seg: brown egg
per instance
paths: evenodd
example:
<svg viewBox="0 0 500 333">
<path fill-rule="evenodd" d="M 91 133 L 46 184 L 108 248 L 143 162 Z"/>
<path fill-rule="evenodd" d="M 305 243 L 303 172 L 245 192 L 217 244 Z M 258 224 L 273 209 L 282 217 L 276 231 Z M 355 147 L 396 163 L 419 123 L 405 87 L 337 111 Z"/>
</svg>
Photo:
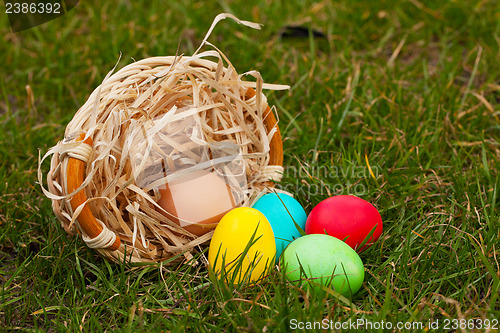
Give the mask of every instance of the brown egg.
<svg viewBox="0 0 500 333">
<path fill-rule="evenodd" d="M 196 235 L 200 236 L 214 229 L 219 221 L 227 212 L 235 207 L 234 198 L 229 187 L 222 178 L 212 172 L 201 170 L 181 179 L 166 184 L 164 188 L 159 189 L 161 196 L 158 203 L 165 211 L 158 209 L 159 212 L 168 217 L 188 231 Z"/>
</svg>

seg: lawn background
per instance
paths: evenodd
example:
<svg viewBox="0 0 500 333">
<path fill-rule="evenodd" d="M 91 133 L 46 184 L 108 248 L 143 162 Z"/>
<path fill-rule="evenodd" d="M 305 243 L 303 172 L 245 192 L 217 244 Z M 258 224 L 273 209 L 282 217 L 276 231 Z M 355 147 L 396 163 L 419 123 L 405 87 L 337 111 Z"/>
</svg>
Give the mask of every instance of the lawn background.
<svg viewBox="0 0 500 333">
<path fill-rule="evenodd" d="M 176 331 L 288 331 L 290 321 L 353 320 L 417 322 L 451 319 L 472 320 L 500 318 L 499 216 L 500 146 L 499 4 L 494 0 L 450 1 L 270 1 L 220 1 L 82 1 L 65 16 L 33 29 L 12 34 L 3 6 L 0 24 L 0 331 Z M 194 53 L 216 14 L 227 11 L 243 19 L 264 24 L 261 31 L 249 29 L 227 20 L 219 24 L 210 38 L 229 58 L 240 73 L 258 69 L 266 82 L 292 85 L 289 91 L 267 93 L 269 102 L 277 106 L 284 143 L 285 165 L 291 167 L 280 185 L 296 195 L 307 211 L 329 195 L 354 193 L 376 205 L 384 220 L 384 232 L 380 241 L 360 255 L 367 271 L 363 288 L 351 300 L 339 299 L 335 294 L 313 295 L 289 284 L 278 271 L 259 285 L 231 289 L 211 283 L 204 267 L 150 267 L 139 270 L 109 263 L 84 246 L 83 241 L 65 236 L 36 180 L 38 158 L 62 138 L 65 126 L 122 54 L 119 67 L 144 57 L 176 54 L 177 48 L 186 55 Z M 290 36 L 282 30 L 289 25 L 305 27 L 305 35 Z"/>
</svg>

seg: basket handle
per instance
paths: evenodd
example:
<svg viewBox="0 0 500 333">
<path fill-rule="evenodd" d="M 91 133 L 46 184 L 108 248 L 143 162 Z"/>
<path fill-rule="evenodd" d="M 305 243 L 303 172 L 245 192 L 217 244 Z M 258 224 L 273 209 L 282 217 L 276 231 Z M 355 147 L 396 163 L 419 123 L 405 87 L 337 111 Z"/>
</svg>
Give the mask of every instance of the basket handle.
<svg viewBox="0 0 500 333">
<path fill-rule="evenodd" d="M 85 170 L 86 162 L 73 157 L 69 157 L 67 169 L 67 187 L 68 193 L 72 193 L 81 186 L 85 178 Z M 77 220 L 80 226 L 90 239 L 93 239 L 99 236 L 103 231 L 103 227 L 95 218 L 88 204 L 85 204 L 81 212 L 78 216 Z M 74 195 L 70 200 L 70 204 L 74 212 L 80 205 L 85 203 L 87 199 L 84 190 L 82 189 Z M 106 248 L 108 250 L 113 251 L 118 249 L 121 244 L 121 240 L 115 232 L 116 239 L 112 245 Z M 93 142 L 89 136 L 84 142 L 85 134 L 81 134 L 76 140 L 92 146 Z"/>
<path fill-rule="evenodd" d="M 270 143 L 270 164 L 282 166 L 283 164 L 283 144 L 281 135 L 279 127 L 277 125 L 277 132 L 273 136 Z M 269 132 L 277 123 L 277 121 L 273 112 L 272 113 L 269 104 L 263 114 L 264 118 L 264 124 Z M 252 88 L 248 88 L 246 91 L 245 96 L 248 100 L 256 95 L 256 91 Z"/>
</svg>

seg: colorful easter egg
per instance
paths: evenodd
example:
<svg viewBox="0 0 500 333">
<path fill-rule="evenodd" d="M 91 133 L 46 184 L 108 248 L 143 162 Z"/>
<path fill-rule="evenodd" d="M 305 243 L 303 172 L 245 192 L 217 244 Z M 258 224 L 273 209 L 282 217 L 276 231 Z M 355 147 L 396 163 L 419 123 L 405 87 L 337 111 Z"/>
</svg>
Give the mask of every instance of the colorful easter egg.
<svg viewBox="0 0 500 333">
<path fill-rule="evenodd" d="M 255 209 L 247 207 L 239 207 L 230 211 L 221 219 L 216 228 L 210 243 L 208 258 L 210 268 L 219 278 L 224 277 L 225 281 L 237 283 L 246 282 L 253 282 L 267 275 L 269 269 L 275 264 L 276 249 L 272 227 L 262 213 Z"/>
<path fill-rule="evenodd" d="M 307 216 L 303 208 L 298 201 L 289 195 L 280 193 L 268 193 L 260 198 L 252 207 L 258 210 L 264 214 L 271 225 L 274 234 L 276 245 L 276 260 L 278 260 L 283 250 L 295 239 L 302 236 L 297 226 L 304 230 L 307 218 Z"/>
<path fill-rule="evenodd" d="M 311 288 L 317 291 L 321 290 L 323 286 L 330 288 L 345 296 L 350 296 L 356 293 L 360 288 L 364 279 L 364 269 L 363 264 L 359 256 L 350 246 L 338 239 L 324 234 L 314 234 L 312 235 L 306 235 L 293 241 L 285 250 L 281 258 L 281 264 L 286 278 L 294 283 L 307 288 Z"/>
<path fill-rule="evenodd" d="M 372 245 L 381 235 L 383 228 L 381 216 L 375 207 L 367 201 L 355 196 L 347 195 L 340 195 L 325 199 L 312 209 L 307 219 L 305 228 L 306 234 L 325 234 L 335 237 L 344 241 L 358 252 L 360 252 Z"/>
</svg>

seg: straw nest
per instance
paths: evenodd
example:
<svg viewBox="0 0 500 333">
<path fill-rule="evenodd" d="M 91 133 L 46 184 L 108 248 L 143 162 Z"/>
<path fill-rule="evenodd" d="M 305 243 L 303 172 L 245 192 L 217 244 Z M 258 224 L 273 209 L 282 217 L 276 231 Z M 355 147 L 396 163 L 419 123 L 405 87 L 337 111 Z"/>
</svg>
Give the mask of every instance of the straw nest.
<svg viewBox="0 0 500 333">
<path fill-rule="evenodd" d="M 237 148 L 244 174 L 233 174 L 235 187 L 240 196 L 238 205 L 247 206 L 274 181 L 279 181 L 282 173 L 282 143 L 273 108 L 269 108 L 262 89 L 283 89 L 287 86 L 265 84 L 257 71 L 240 74 L 220 51 L 215 49 L 190 56 L 171 56 L 147 58 L 127 65 L 115 73 L 110 72 L 75 115 L 66 128 L 64 139 L 48 151 L 39 163 L 39 178 L 44 194 L 52 200 L 53 211 L 67 233 L 80 235 L 87 245 L 111 260 L 124 260 L 131 263 L 164 262 L 173 263 L 190 258 L 211 240 L 213 230 L 199 237 L 181 227 L 167 214 L 160 214 L 158 184 L 167 182 L 172 174 L 164 172 L 176 167 L 175 159 L 166 161 L 169 166 L 159 176 L 148 182 L 141 175 L 155 163 L 154 152 L 168 147 L 169 158 L 179 153 L 185 168 L 198 166 L 215 157 L 192 146 L 193 142 L 204 148 L 227 142 Z M 192 126 L 188 147 L 177 147 L 169 141 L 168 133 L 186 125 Z M 239 23 L 255 28 L 259 26 L 224 14 L 217 17 L 200 47 L 204 45 L 214 26 L 221 19 L 230 17 Z M 51 156 L 50 171 L 45 175 L 41 172 L 43 161 Z M 243 80 L 252 75 L 255 81 Z"/>
</svg>

